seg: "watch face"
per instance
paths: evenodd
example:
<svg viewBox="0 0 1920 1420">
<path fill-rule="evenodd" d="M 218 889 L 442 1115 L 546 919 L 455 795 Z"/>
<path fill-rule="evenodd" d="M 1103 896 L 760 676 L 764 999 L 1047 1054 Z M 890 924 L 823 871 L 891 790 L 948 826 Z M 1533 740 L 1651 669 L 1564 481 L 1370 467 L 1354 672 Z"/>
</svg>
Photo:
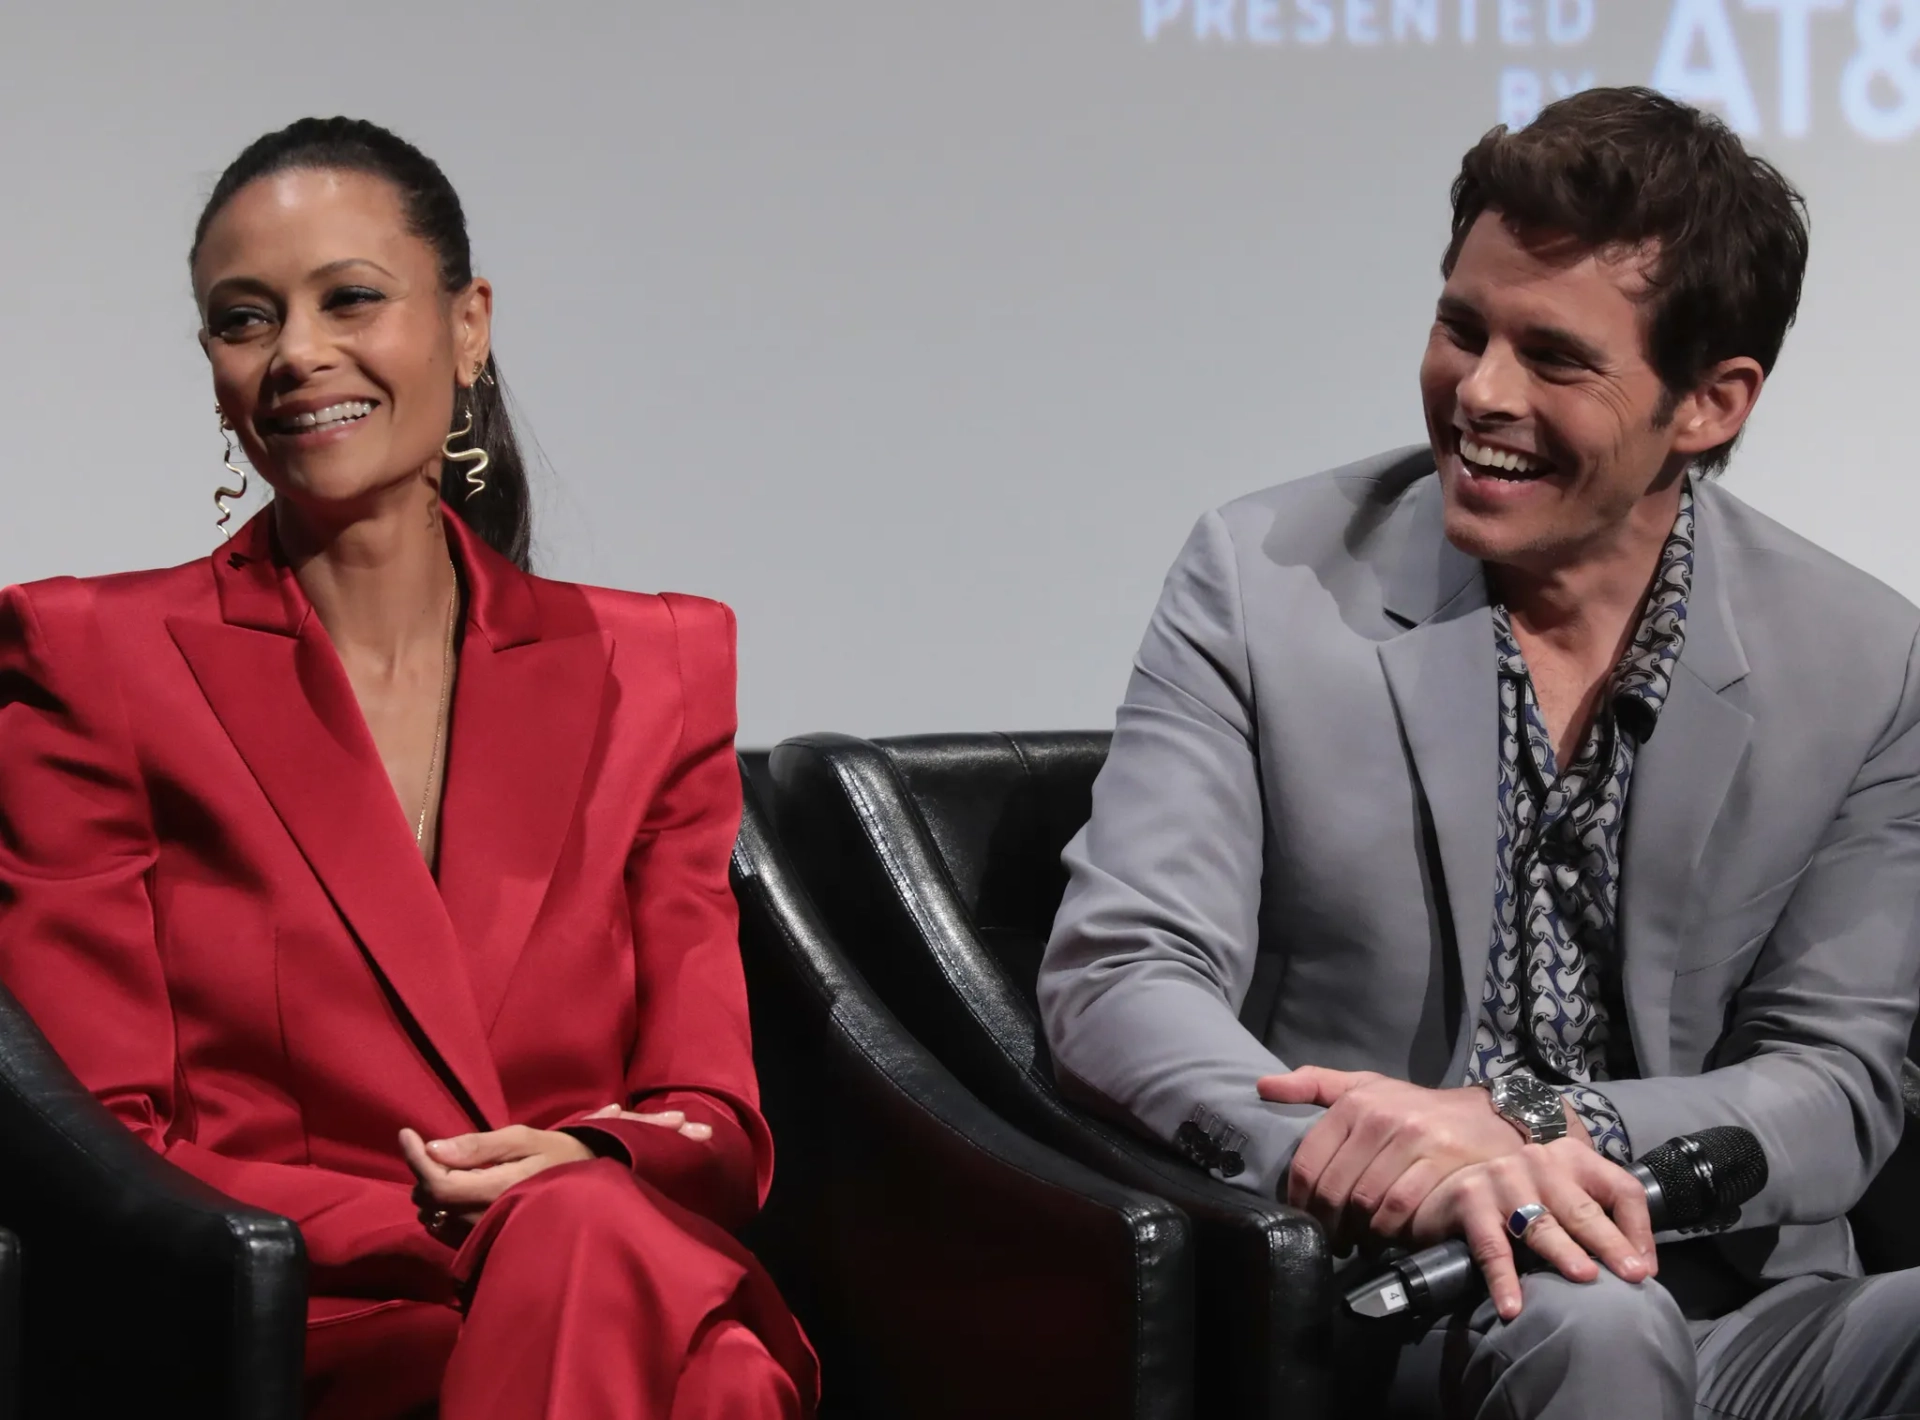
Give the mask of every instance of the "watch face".
<svg viewBox="0 0 1920 1420">
<path fill-rule="evenodd" d="M 1559 1093 L 1530 1075 L 1509 1075 L 1498 1080 L 1493 1091 L 1494 1103 L 1500 1112 L 1531 1126 L 1544 1126 L 1564 1117 Z"/>
</svg>

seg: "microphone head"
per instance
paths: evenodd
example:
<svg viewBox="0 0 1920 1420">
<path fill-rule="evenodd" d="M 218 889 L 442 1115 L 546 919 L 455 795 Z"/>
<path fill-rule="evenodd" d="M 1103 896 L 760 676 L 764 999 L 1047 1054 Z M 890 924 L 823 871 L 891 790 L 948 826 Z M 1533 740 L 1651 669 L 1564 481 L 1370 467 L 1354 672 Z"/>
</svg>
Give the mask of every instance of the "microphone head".
<svg viewBox="0 0 1920 1420">
<path fill-rule="evenodd" d="M 1683 1230 L 1724 1229 L 1737 1220 L 1740 1206 L 1760 1192 L 1768 1180 L 1769 1168 L 1763 1148 L 1750 1130 L 1736 1126 L 1718 1126 L 1666 1141 L 1636 1161 L 1657 1180 L 1664 1195 L 1666 1226 Z"/>
</svg>

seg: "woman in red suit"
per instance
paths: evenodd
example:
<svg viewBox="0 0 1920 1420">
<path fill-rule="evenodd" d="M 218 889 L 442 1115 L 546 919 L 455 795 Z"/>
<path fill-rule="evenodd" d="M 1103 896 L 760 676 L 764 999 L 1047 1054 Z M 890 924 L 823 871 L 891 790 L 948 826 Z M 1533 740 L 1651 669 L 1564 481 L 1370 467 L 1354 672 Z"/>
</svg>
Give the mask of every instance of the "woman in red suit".
<svg viewBox="0 0 1920 1420">
<path fill-rule="evenodd" d="M 301 121 L 250 146 L 220 179 L 198 226 L 191 268 L 220 415 L 277 496 L 213 555 L 170 570 L 16 587 L 0 595 L 0 975 L 96 1095 L 159 1153 L 218 1189 L 296 1221 L 309 1251 L 308 1413 L 327 1416 L 564 1417 L 787 1417 L 812 1411 L 813 1355 L 763 1272 L 730 1235 L 765 1197 L 773 1152 L 758 1106 L 727 867 L 741 800 L 733 754 L 734 626 L 726 607 L 691 597 L 633 595 L 542 580 L 526 572 L 527 489 L 489 354 L 491 287 L 472 276 L 461 205 L 438 167 L 385 129 L 338 118 Z"/>
</svg>

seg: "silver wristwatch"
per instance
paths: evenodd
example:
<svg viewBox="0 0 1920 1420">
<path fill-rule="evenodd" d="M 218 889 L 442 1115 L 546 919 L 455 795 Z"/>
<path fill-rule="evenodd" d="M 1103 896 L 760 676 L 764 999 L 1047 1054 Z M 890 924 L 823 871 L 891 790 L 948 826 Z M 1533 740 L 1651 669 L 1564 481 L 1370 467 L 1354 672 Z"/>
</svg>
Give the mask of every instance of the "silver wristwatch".
<svg viewBox="0 0 1920 1420">
<path fill-rule="evenodd" d="M 1526 1133 L 1533 1144 L 1545 1144 L 1564 1137 L 1568 1130 L 1561 1094 L 1527 1071 L 1519 1070 L 1485 1083 L 1494 1110 Z"/>
</svg>

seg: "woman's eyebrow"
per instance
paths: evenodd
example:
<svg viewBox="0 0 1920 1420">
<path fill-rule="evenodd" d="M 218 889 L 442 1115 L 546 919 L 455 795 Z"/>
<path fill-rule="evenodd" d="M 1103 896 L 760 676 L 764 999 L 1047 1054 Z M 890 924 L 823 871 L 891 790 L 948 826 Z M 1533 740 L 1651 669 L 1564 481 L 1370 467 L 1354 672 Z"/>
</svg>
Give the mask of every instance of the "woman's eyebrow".
<svg viewBox="0 0 1920 1420">
<path fill-rule="evenodd" d="M 344 269 L 356 266 L 366 266 L 392 279 L 398 279 L 391 271 L 369 258 L 359 257 L 350 257 L 327 263 L 315 269 L 310 275 L 316 278 L 322 278 L 337 274 Z"/>
</svg>

